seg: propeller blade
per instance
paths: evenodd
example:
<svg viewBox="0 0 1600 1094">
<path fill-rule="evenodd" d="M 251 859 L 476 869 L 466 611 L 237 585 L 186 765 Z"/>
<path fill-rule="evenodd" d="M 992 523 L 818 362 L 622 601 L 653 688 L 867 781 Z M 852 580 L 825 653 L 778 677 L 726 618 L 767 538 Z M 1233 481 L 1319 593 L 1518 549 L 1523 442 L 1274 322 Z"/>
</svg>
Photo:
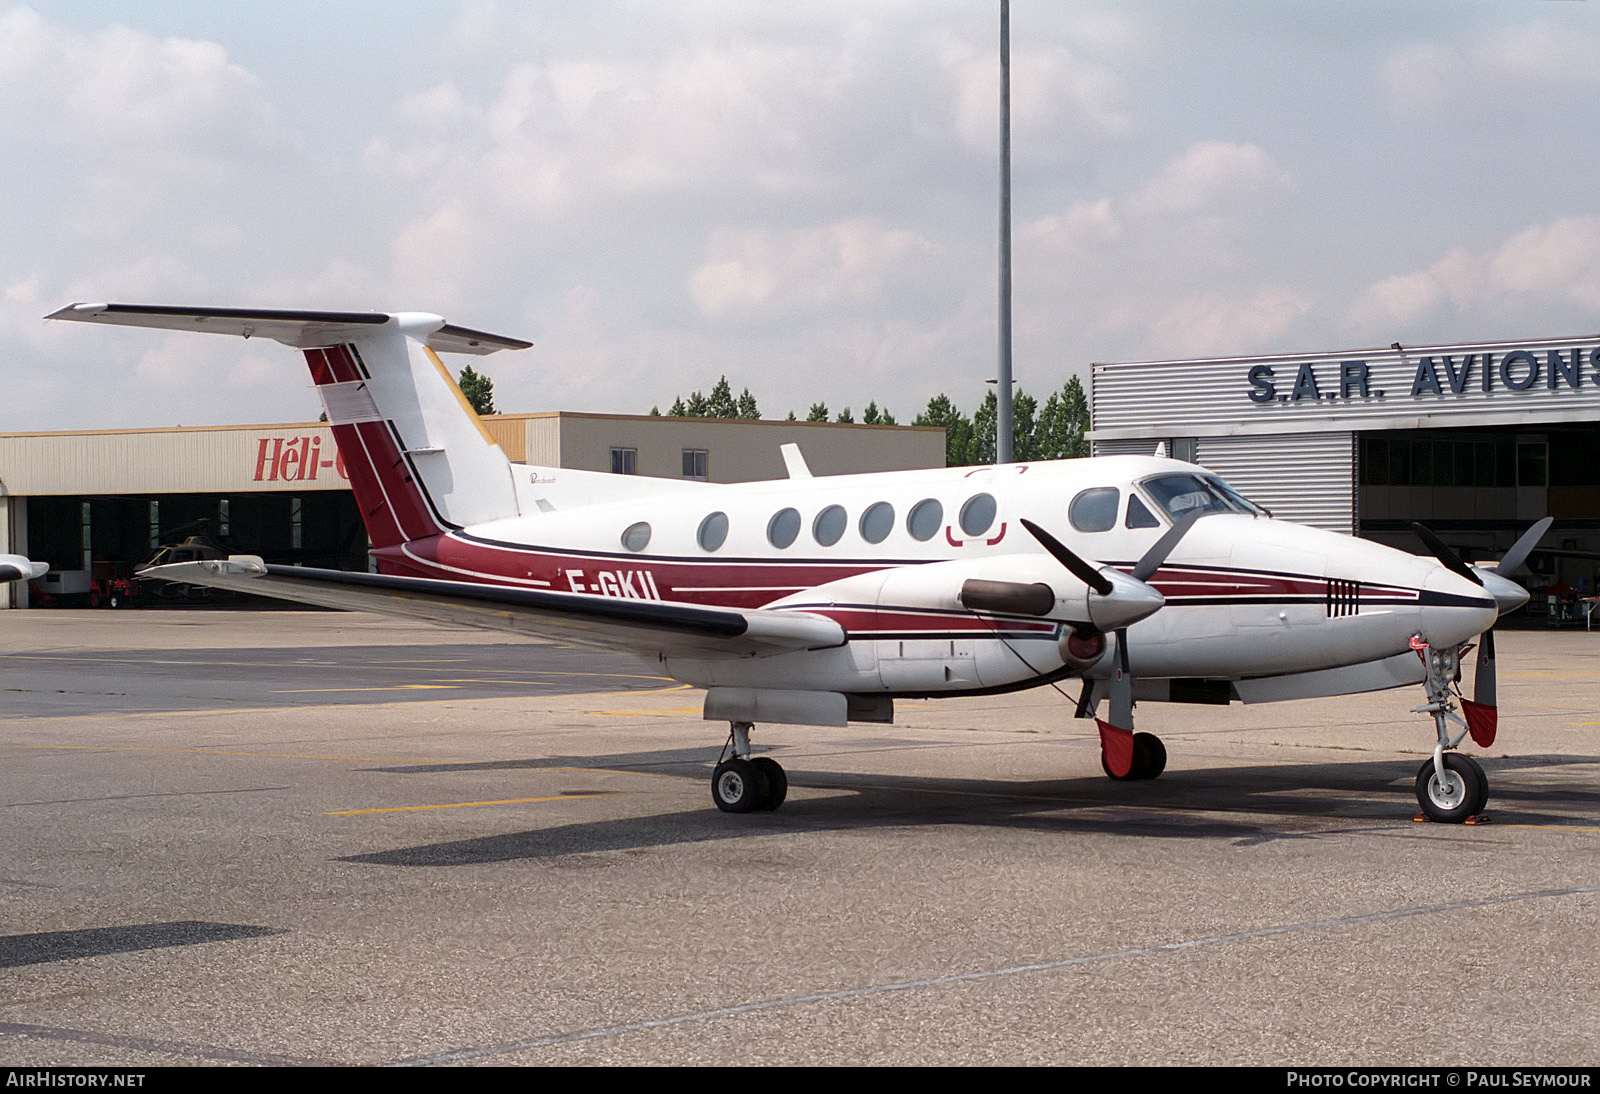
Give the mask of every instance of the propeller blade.
<svg viewBox="0 0 1600 1094">
<path fill-rule="evenodd" d="M 1525 562 L 1527 557 L 1553 523 L 1553 518 L 1547 516 L 1534 524 L 1522 535 L 1494 568 L 1494 572 L 1508 578 Z"/>
<path fill-rule="evenodd" d="M 1471 568 L 1434 533 L 1421 523 L 1413 523 L 1412 528 L 1434 556 L 1448 569 L 1482 587 L 1485 583 Z"/>
<path fill-rule="evenodd" d="M 1120 628 L 1116 633 L 1117 645 L 1117 666 L 1109 681 L 1109 697 L 1108 720 L 1110 724 L 1125 731 L 1130 730 L 1133 724 L 1132 713 L 1132 677 L 1128 667 L 1127 642 L 1127 631 Z"/>
<path fill-rule="evenodd" d="M 1103 596 L 1111 593 L 1113 586 L 1111 580 L 1063 544 L 1052 535 L 1030 520 L 1022 518 L 1021 523 L 1047 551 L 1071 573 L 1095 592 Z"/>
<path fill-rule="evenodd" d="M 1141 581 L 1147 581 L 1160 567 L 1178 543 L 1183 538 L 1198 519 L 1206 514 L 1203 510 L 1195 509 L 1176 522 L 1170 529 L 1159 538 L 1138 562 L 1131 572 L 1131 576 Z"/>
<path fill-rule="evenodd" d="M 1494 631 L 1492 627 L 1482 635 L 1479 646 L 1474 685 L 1474 701 L 1482 705 L 1492 707 L 1497 706 L 1494 639 Z"/>
</svg>

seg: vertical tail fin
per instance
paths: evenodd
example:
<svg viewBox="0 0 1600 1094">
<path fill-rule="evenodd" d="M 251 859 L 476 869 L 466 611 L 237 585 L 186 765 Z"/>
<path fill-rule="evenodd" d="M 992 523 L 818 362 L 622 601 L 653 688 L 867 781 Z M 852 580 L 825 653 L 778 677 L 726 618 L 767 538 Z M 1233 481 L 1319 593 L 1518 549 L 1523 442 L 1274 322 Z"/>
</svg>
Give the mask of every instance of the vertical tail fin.
<svg viewBox="0 0 1600 1094">
<path fill-rule="evenodd" d="M 509 461 L 479 421 L 435 351 L 481 354 L 527 347 L 532 343 L 449 325 L 437 315 L 227 309 L 108 304 L 72 304 L 46 318 L 271 338 L 303 350 L 339 447 L 375 550 L 434 536 L 453 528 L 518 515 L 518 501 Z"/>
<path fill-rule="evenodd" d="M 453 528 L 519 514 L 509 460 L 483 427 L 427 339 L 428 331 L 406 329 L 415 317 L 403 316 L 396 325 L 365 333 L 343 344 L 304 350 L 375 550 L 433 536 Z"/>
</svg>

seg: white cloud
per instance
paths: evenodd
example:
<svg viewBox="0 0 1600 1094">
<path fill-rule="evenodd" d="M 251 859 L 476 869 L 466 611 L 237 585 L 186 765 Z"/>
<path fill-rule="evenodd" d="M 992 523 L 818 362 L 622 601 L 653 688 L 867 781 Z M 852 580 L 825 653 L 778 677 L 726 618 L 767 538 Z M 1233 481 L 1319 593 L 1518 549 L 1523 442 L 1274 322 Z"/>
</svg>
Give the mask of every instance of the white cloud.
<svg viewBox="0 0 1600 1094">
<path fill-rule="evenodd" d="M 875 299 L 891 281 L 914 278 L 913 261 L 934 254 L 935 247 L 912 231 L 885 228 L 863 220 L 845 220 L 818 228 L 775 231 L 760 229 L 720 230 L 713 236 L 705 259 L 690 277 L 690 293 L 702 313 L 714 317 L 760 312 L 777 313 Z"/>
<path fill-rule="evenodd" d="M 1133 127 L 1121 82 L 1107 65 L 1067 49 L 1014 49 L 1011 55 L 1011 124 L 1014 155 L 1021 159 L 1058 151 L 1076 140 L 1122 136 Z M 951 41 L 944 47 L 945 62 L 954 80 L 952 109 L 954 129 L 968 149 L 988 153 L 996 149 L 999 129 L 999 50 L 973 50 L 963 42 Z"/>
<path fill-rule="evenodd" d="M 1471 318 L 1475 325 L 1500 319 L 1512 310 L 1533 314 L 1564 311 L 1590 317 L 1600 314 L 1600 217 L 1567 217 L 1521 230 L 1494 248 L 1476 253 L 1458 246 L 1425 268 L 1384 278 L 1359 292 L 1349 310 L 1350 321 L 1359 328 L 1383 332 L 1442 323 L 1451 318 Z"/>
<path fill-rule="evenodd" d="M 1280 345 L 1283 336 L 1310 307 L 1310 299 L 1283 287 L 1265 286 L 1246 297 L 1232 297 L 1220 292 L 1197 293 L 1181 299 L 1153 321 L 1145 341 L 1147 353 L 1155 357 L 1225 355 L 1247 353 Z"/>
<path fill-rule="evenodd" d="M 1173 216 L 1202 213 L 1220 209 L 1256 206 L 1293 188 L 1293 178 L 1258 144 L 1201 141 L 1190 145 L 1126 203 L 1131 213 L 1146 216 Z"/>
<path fill-rule="evenodd" d="M 86 36 L 56 27 L 28 8 L 17 8 L 0 15 L 0 121 L 8 127 L 51 132 L 98 147 L 148 151 L 151 145 L 193 156 L 261 137 L 272 121 L 255 77 L 229 59 L 226 50 L 216 43 L 175 37 L 162 38 L 116 25 Z"/>
<path fill-rule="evenodd" d="M 1600 80 L 1594 59 L 1600 48 L 1600 34 L 1591 26 L 1538 21 L 1483 30 L 1462 42 L 1426 41 L 1395 50 L 1383 64 L 1383 82 L 1392 105 L 1407 112 L 1431 112 L 1450 107 L 1481 109 L 1487 106 L 1527 103 L 1530 97 L 1565 96 L 1580 93 Z"/>
</svg>

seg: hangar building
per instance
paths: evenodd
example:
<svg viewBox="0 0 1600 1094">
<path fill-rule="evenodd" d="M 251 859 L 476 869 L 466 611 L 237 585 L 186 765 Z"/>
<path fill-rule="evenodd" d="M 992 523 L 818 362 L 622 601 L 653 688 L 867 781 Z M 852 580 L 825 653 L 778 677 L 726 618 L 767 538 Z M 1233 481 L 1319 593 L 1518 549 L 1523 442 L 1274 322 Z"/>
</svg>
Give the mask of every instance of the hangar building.
<svg viewBox="0 0 1600 1094">
<path fill-rule="evenodd" d="M 1547 585 L 1591 593 L 1600 556 L 1600 336 L 1503 343 L 1479 343 L 1288 355 L 1096 364 L 1091 370 L 1092 444 L 1096 454 L 1150 453 L 1163 441 L 1169 454 L 1203 464 L 1280 517 L 1377 540 L 1420 553 L 1426 550 L 1409 526 L 1422 521 L 1469 559 L 1496 559 L 1531 522 L 1548 515 L 1556 521 L 1531 562 Z"/>
<path fill-rule="evenodd" d="M 271 561 L 348 569 L 367 569 L 367 538 L 327 424 L 309 424 L 0 434 L 0 552 L 22 554 L 52 566 L 37 590 L 80 604 L 114 575 L 126 575 L 165 544 L 202 531 L 233 551 L 259 554 Z M 795 442 L 818 475 L 944 466 L 944 432 L 941 428 L 551 412 L 485 416 L 484 425 L 513 463 L 723 482 L 784 478 L 780 444 Z M 28 607 L 30 588 L 0 584 L 0 607 Z"/>
</svg>

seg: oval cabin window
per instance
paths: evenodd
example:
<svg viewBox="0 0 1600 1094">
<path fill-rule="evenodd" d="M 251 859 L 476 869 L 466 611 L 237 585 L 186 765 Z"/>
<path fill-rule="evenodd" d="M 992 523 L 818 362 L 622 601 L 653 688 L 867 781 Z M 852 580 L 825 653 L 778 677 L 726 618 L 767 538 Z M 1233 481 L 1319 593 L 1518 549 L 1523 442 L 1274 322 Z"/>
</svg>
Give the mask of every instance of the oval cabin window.
<svg viewBox="0 0 1600 1094">
<path fill-rule="evenodd" d="M 925 542 L 931 539 L 938 533 L 943 521 L 943 511 L 941 502 L 930 498 L 919 502 L 907 513 L 906 528 L 911 537 L 920 542 Z"/>
<path fill-rule="evenodd" d="M 714 512 L 706 517 L 701 523 L 697 535 L 698 544 L 707 552 L 714 552 L 722 546 L 727 536 L 729 525 L 727 514 L 720 512 Z"/>
<path fill-rule="evenodd" d="M 847 526 L 848 520 L 844 507 L 838 505 L 831 505 L 822 510 L 813 521 L 813 535 L 817 543 L 822 546 L 832 546 L 841 539 Z"/>
<path fill-rule="evenodd" d="M 799 534 L 802 522 L 799 512 L 793 508 L 785 508 L 774 515 L 769 522 L 767 536 L 769 543 L 779 549 L 788 548 L 795 542 Z"/>
<path fill-rule="evenodd" d="M 893 529 L 895 516 L 893 506 L 889 503 L 880 501 L 869 506 L 863 513 L 859 523 L 859 530 L 863 539 L 872 544 L 882 543 Z"/>
<path fill-rule="evenodd" d="M 975 537 L 987 532 L 992 525 L 997 512 L 997 503 L 991 494 L 983 493 L 974 496 L 963 504 L 959 517 L 959 523 L 964 533 L 970 537 Z"/>
</svg>

